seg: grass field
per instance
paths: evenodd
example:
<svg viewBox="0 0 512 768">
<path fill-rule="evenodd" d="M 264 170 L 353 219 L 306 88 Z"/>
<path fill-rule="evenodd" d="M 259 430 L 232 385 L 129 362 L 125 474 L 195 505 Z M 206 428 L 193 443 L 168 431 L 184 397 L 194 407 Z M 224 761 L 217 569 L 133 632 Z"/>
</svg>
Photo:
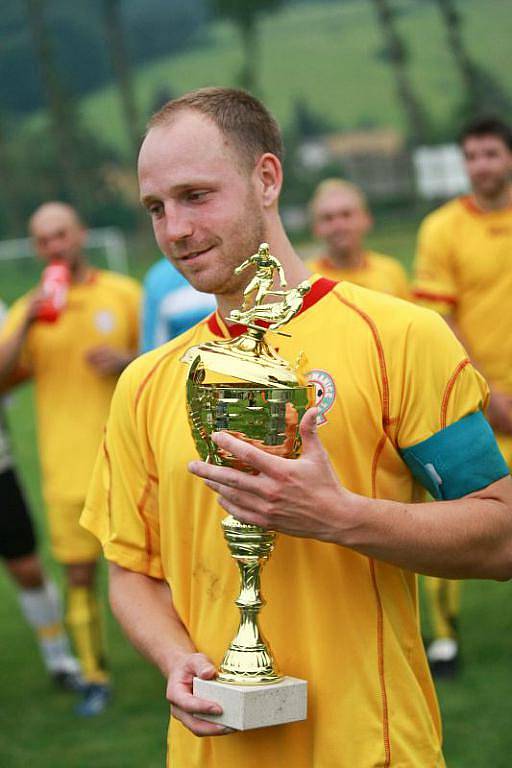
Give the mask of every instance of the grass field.
<svg viewBox="0 0 512 768">
<path fill-rule="evenodd" d="M 164 742 L 167 713 L 163 681 L 126 643 L 112 619 L 108 619 L 109 648 L 116 696 L 109 711 L 91 721 L 78 721 L 71 713 L 72 701 L 67 695 L 54 692 L 47 682 L 30 632 L 21 619 L 14 591 L 4 574 L 0 572 L 0 764 L 1 768 L 143 768 L 162 768 L 164 764 Z M 462 630 L 465 667 L 459 680 L 441 685 L 439 691 L 444 719 L 447 762 L 451 768 L 509 768 L 512 754 L 512 730 L 510 726 L 510 702 L 512 698 L 511 645 L 512 632 L 511 587 L 507 584 L 472 582 L 465 587 L 463 595 Z M 18 463 L 41 531 L 43 557 L 49 569 L 58 578 L 59 572 L 52 564 L 44 543 L 44 529 L 30 388 L 25 388 L 14 397 L 9 415 Z M 385 252 L 395 253 L 408 265 L 414 249 L 414 228 L 393 226 L 379 228 L 372 236 L 372 244 Z M 26 270 L 24 281 L 19 273 L 8 272 L 0 270 L 1 291 L 19 289 L 32 278 Z M 141 275 L 148 255 L 135 261 L 135 272 Z"/>
<path fill-rule="evenodd" d="M 389 125 L 404 129 L 404 119 L 395 94 L 395 85 L 390 66 L 379 56 L 383 46 L 372 4 L 366 0 L 353 0 L 348 2 L 295 5 L 263 19 L 261 25 L 261 95 L 284 126 L 288 125 L 296 98 L 302 98 L 336 129 L 366 125 Z M 402 9 L 398 25 L 410 52 L 410 69 L 413 82 L 433 122 L 438 126 L 448 121 L 461 96 L 460 78 L 446 44 L 445 33 L 436 3 L 400 0 L 393 5 Z M 242 55 L 239 38 L 233 26 L 224 21 L 212 25 L 207 45 L 137 67 L 135 81 L 138 101 L 143 118 L 153 110 L 156 95 L 167 89 L 177 96 L 190 89 L 210 85 L 235 85 Z M 505 76 L 510 64 L 509 42 L 512 35 L 512 17 L 508 4 L 502 0 L 464 0 L 459 7 L 465 18 L 464 38 L 474 58 L 497 77 L 512 96 L 510 81 Z M 127 137 L 123 124 L 118 93 L 114 86 L 108 86 L 85 98 L 81 104 L 84 117 L 97 134 L 119 149 L 127 152 Z"/>
</svg>

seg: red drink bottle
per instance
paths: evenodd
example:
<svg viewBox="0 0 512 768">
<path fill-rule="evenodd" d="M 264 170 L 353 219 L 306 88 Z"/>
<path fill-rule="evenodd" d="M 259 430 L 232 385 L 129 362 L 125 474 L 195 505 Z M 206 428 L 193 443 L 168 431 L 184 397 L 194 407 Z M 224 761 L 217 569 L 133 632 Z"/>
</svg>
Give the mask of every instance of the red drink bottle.
<svg viewBox="0 0 512 768">
<path fill-rule="evenodd" d="M 53 323 L 58 319 L 67 302 L 67 297 L 70 280 L 70 271 L 68 265 L 64 262 L 56 261 L 50 263 L 43 271 L 41 279 L 41 285 L 44 295 L 44 299 L 38 314 L 38 320 L 44 322 Z"/>
</svg>

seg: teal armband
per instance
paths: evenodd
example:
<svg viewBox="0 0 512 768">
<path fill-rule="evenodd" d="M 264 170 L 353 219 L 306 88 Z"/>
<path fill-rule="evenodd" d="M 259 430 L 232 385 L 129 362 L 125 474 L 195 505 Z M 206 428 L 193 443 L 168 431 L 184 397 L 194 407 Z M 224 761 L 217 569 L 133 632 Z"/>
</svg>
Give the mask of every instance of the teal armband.
<svg viewBox="0 0 512 768">
<path fill-rule="evenodd" d="M 437 500 L 456 499 L 481 489 L 509 474 L 509 470 L 496 442 L 494 434 L 482 412 L 479 411 L 466 416 L 423 441 L 400 451 L 403 459 L 416 479 Z"/>
</svg>

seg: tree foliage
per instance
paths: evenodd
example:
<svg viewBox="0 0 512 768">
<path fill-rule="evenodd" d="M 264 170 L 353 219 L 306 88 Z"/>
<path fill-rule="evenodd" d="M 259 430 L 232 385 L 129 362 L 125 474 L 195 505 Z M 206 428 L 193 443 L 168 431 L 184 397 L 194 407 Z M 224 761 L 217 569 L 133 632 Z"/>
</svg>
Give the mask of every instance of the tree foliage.
<svg viewBox="0 0 512 768">
<path fill-rule="evenodd" d="M 241 37 L 244 54 L 244 60 L 238 77 L 239 85 L 252 92 L 258 92 L 259 39 L 257 33 L 257 27 L 259 19 L 263 14 L 277 11 L 285 0 L 210 0 L 213 13 L 229 20 L 237 26 Z"/>
<path fill-rule="evenodd" d="M 64 83 L 78 96 L 95 89 L 113 78 L 111 60 L 103 32 L 102 5 L 101 0 L 90 0 L 85 3 L 71 3 L 67 0 L 52 0 L 46 7 L 47 22 L 55 52 L 56 61 L 62 74 Z M 178 0 L 123 0 L 121 9 L 126 36 L 127 50 L 135 63 L 149 60 L 181 50 L 200 40 L 200 34 L 206 35 L 207 9 L 206 0 L 187 0 L 186 4 Z M 41 81 L 28 30 L 25 4 L 19 0 L 2 0 L 2 13 L 0 17 L 0 102 L 4 110 L 16 113 L 25 113 L 42 107 L 45 102 Z"/>
</svg>

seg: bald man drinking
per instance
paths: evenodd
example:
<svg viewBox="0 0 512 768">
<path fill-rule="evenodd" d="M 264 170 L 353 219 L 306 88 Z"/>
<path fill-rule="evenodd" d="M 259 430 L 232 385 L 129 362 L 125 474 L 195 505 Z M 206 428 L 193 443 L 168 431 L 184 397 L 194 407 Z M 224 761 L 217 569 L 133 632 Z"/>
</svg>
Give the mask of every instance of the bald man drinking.
<svg viewBox="0 0 512 768">
<path fill-rule="evenodd" d="M 69 204 L 50 202 L 39 207 L 30 219 L 29 228 L 37 256 L 45 263 L 58 263 L 67 267 L 70 283 L 65 306 L 57 321 L 49 324 L 41 319 L 42 289 L 36 288 L 18 300 L 11 308 L 0 334 L 0 390 L 5 391 L 28 379 L 34 380 L 42 483 L 52 549 L 55 559 L 65 567 L 67 586 L 66 619 L 81 666 L 84 683 L 77 712 L 85 717 L 103 711 L 110 697 L 109 679 L 105 667 L 98 606 L 94 585 L 99 546 L 93 536 L 79 526 L 79 518 L 117 377 L 136 354 L 138 346 L 140 292 L 138 283 L 127 277 L 89 266 L 84 250 L 87 232 L 78 214 Z"/>
</svg>

